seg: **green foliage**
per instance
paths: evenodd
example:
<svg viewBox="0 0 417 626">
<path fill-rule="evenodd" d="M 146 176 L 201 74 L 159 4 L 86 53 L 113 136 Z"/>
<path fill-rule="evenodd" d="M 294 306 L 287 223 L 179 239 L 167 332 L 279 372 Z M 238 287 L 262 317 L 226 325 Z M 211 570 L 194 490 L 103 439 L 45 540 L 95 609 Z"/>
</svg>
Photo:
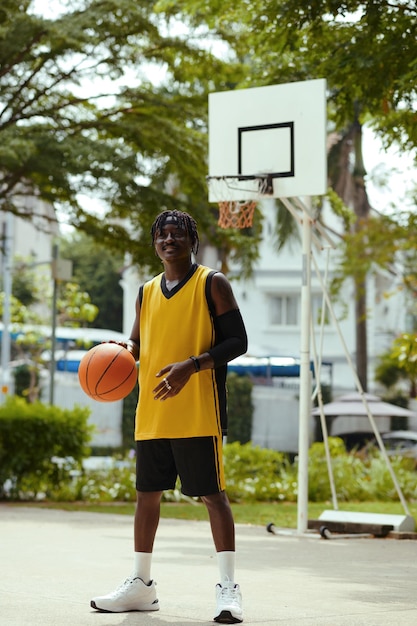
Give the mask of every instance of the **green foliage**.
<svg viewBox="0 0 417 626">
<path fill-rule="evenodd" d="M 81 2 L 61 3 L 55 14 L 46 18 L 29 3 L 8 3 L 3 7 L 0 35 L 0 54 L 2 102 L 0 120 L 0 172 L 3 183 L 0 192 L 2 208 L 28 219 L 32 217 L 32 210 L 19 200 L 23 188 L 26 195 L 33 195 L 59 207 L 62 220 L 121 254 L 130 252 L 133 263 L 156 270 L 159 264 L 149 243 L 150 224 L 162 208 L 180 208 L 192 212 L 208 239 L 227 241 L 231 234 L 220 233 L 216 225 L 216 211 L 208 208 L 206 178 L 207 171 L 207 93 L 222 89 L 242 72 L 235 63 L 223 61 L 209 50 L 204 39 L 181 32 L 161 13 L 155 13 L 155 3 L 133 2 L 129 0 L 85 0 Z M 240 257 L 244 263 L 255 254 L 253 238 L 245 237 L 246 253 Z M 95 212 L 98 201 L 105 215 Z M 233 241 L 232 247 L 239 258 L 240 252 Z"/>
<path fill-rule="evenodd" d="M 277 252 L 279 252 L 283 249 L 285 245 L 290 245 L 294 242 L 300 243 L 300 232 L 296 221 L 280 199 L 276 199 L 277 211 L 277 219 L 275 223 L 275 229 L 274 242 Z"/>
<path fill-rule="evenodd" d="M 32 384 L 33 378 L 34 378 L 36 388 L 38 388 L 39 380 L 39 373 L 36 366 L 28 364 L 24 364 L 15 368 L 12 372 L 14 379 L 14 387 L 15 395 L 20 397 L 27 398 Z"/>
<path fill-rule="evenodd" d="M 76 407 L 72 411 L 38 403 L 28 404 L 21 398 L 9 396 L 0 408 L 0 498 L 6 497 L 28 499 L 34 498 L 41 492 L 49 496 L 62 485 L 71 481 L 71 470 L 80 466 L 81 462 L 89 453 L 88 444 L 91 434 L 91 427 L 87 424 L 89 409 Z"/>
<path fill-rule="evenodd" d="M 224 450 L 224 456 L 227 490 L 230 500 L 235 502 L 244 501 L 251 501 L 296 500 L 297 488 L 296 474 L 285 454 L 277 451 L 255 447 L 248 443 L 241 445 L 236 441 L 235 443 L 227 444 Z"/>
<path fill-rule="evenodd" d="M 183 17 L 201 33 L 204 28 L 207 36 L 214 34 L 228 42 L 233 52 L 246 68 L 245 80 L 240 80 L 239 86 L 255 86 L 326 77 L 329 91 L 329 118 L 338 130 L 344 128 L 354 119 L 354 111 L 359 109 L 362 120 L 368 117 L 387 144 L 397 141 L 403 148 L 410 149 L 417 147 L 417 136 L 413 114 L 416 91 L 417 62 L 416 11 L 415 3 L 390 3 L 385 0 L 318 2 L 314 0 L 252 0 L 249 12 L 247 3 L 237 4 L 231 0 L 207 3 L 200 0 L 160 0 L 158 7 L 171 15 Z"/>
<path fill-rule="evenodd" d="M 31 308 L 26 306 L 21 302 L 14 296 L 12 294 L 9 305 L 10 307 L 11 322 L 16 325 L 21 324 L 39 324 L 41 320 L 40 316 Z M 0 315 L 3 315 L 4 305 L 4 290 L 0 294 Z"/>
<path fill-rule="evenodd" d="M 62 256 L 72 261 L 74 279 L 79 285 L 81 292 L 88 292 L 92 302 L 98 307 L 98 315 L 94 320 L 94 327 L 109 329 L 121 332 L 123 321 L 123 291 L 120 283 L 121 273 L 124 267 L 125 261 L 122 253 L 115 252 L 95 242 L 93 238 L 78 232 L 65 239 L 61 240 L 61 248 Z"/>
<path fill-rule="evenodd" d="M 398 498 L 394 485 L 384 461 L 380 455 L 370 460 L 366 476 L 372 486 L 372 496 L 377 500 L 394 500 Z M 414 466 L 412 459 L 405 459 L 395 456 L 392 460 L 392 465 L 400 485 L 405 497 L 415 501 L 417 494 L 417 484 L 415 478 L 415 471 L 409 469 Z M 369 498 L 363 497 L 364 500 Z"/>
<path fill-rule="evenodd" d="M 229 444 L 237 441 L 244 444 L 250 441 L 252 429 L 253 408 L 252 399 L 252 391 L 253 385 L 249 377 L 245 376 L 239 376 L 231 371 L 227 377 L 228 401 L 228 429 L 227 440 Z"/>
<path fill-rule="evenodd" d="M 352 210 L 350 209 L 346 205 L 337 193 L 333 189 L 329 188 L 327 192 L 327 198 L 332 209 L 335 215 L 341 218 L 344 227 L 344 231 L 348 232 L 354 224 L 355 220 L 355 216 Z"/>
<path fill-rule="evenodd" d="M 387 466 L 378 449 L 371 450 L 365 455 L 353 452 L 347 454 L 343 441 L 337 438 L 329 438 L 330 453 L 332 461 L 332 467 L 337 497 L 339 501 L 396 500 L 398 496 Z M 331 499 L 331 494 L 323 443 L 316 443 L 311 446 L 309 454 L 309 500 L 314 501 L 322 501 Z M 417 496 L 416 463 L 411 459 L 398 456 L 390 459 L 392 466 L 404 495 L 406 499 L 415 500 Z"/>
<path fill-rule="evenodd" d="M 72 480 L 68 480 L 70 471 L 74 469 L 74 464 L 58 468 L 44 459 L 38 465 L 38 472 L 27 475 L 27 480 L 20 480 L 20 490 L 14 488 L 13 497 L 23 499 L 33 497 L 37 491 L 43 491 L 47 498 L 57 501 L 118 502 L 134 502 L 136 498 L 135 487 L 135 458 L 130 451 L 125 457 L 114 458 L 110 467 L 94 471 L 82 469 L 79 463 L 77 472 L 72 471 Z M 273 450 L 260 448 L 249 443 L 242 445 L 236 441 L 224 447 L 224 460 L 227 489 L 230 500 L 236 503 L 273 502 L 296 502 L 298 495 L 298 470 L 297 459 L 293 464 L 286 454 Z M 361 501 L 397 501 L 398 497 L 390 474 L 384 460 L 377 449 L 370 449 L 366 455 L 346 451 L 342 439 L 329 438 L 334 478 L 338 502 Z M 314 443 L 309 452 L 309 502 L 325 502 L 332 498 L 323 443 Z M 401 488 L 406 499 L 416 502 L 417 496 L 416 464 L 411 458 L 393 457 L 391 462 Z M 175 489 L 164 493 L 164 502 L 176 502 L 186 499 L 180 492 L 180 484 Z M 0 483 L 4 476 L 0 474 Z"/>
<path fill-rule="evenodd" d="M 345 448 L 343 441 L 337 438 L 329 438 L 330 453 L 332 460 L 332 468 L 338 499 L 345 501 L 352 499 L 359 500 L 365 500 L 369 498 L 371 485 L 364 479 L 365 473 L 364 463 L 354 454 L 347 454 Z M 324 501 L 331 498 L 331 492 L 323 443 L 314 443 L 311 447 L 309 453 L 309 498 L 313 501 Z"/>
<path fill-rule="evenodd" d="M 44 274 L 31 271 L 31 264 L 17 259 L 16 267 L 17 285 L 17 291 L 27 304 L 24 304 L 13 295 L 10 299 L 10 317 L 16 337 L 12 344 L 15 358 L 25 361 L 25 373 L 17 372 L 18 388 L 17 395 L 25 395 L 28 401 L 32 402 L 39 398 L 39 388 L 38 384 L 41 370 L 45 364 L 42 358 L 42 353 L 50 347 L 50 339 L 40 327 L 45 321 L 45 317 L 37 310 L 36 305 L 47 306 L 52 303 L 52 295 L 50 291 L 50 282 Z M 64 326 L 80 327 L 94 320 L 98 312 L 97 306 L 91 302 L 89 293 L 80 289 L 79 285 L 73 282 L 64 282 L 59 285 L 59 296 L 57 300 L 57 323 Z M 0 315 L 3 311 L 4 301 L 4 292 L 0 292 Z M 26 387 L 22 387 L 23 381 L 29 373 L 29 379 Z"/>
<path fill-rule="evenodd" d="M 57 300 L 58 323 L 63 326 L 78 327 L 85 324 L 86 322 L 91 324 L 97 316 L 98 312 L 98 307 L 92 303 L 88 292 L 80 290 L 78 283 L 67 282 L 62 285 L 60 295 Z"/>
<path fill-rule="evenodd" d="M 391 216 L 376 215 L 358 219 L 354 229 L 349 230 L 344 233 L 338 248 L 339 261 L 332 279 L 332 294 L 337 296 L 345 280 L 349 277 L 353 278 L 360 283 L 365 281 L 366 277 L 376 266 L 389 272 L 393 261 L 406 243 L 408 236 L 405 229 L 400 226 Z"/>
<path fill-rule="evenodd" d="M 67 482 L 58 490 L 53 493 L 51 499 L 55 500 L 74 501 L 103 502 L 133 502 L 136 500 L 135 475 L 135 465 L 133 461 L 119 462 L 115 459 L 114 463 L 111 468 L 88 471 L 80 471 L 71 483 Z"/>
<path fill-rule="evenodd" d="M 48 261 L 37 264 L 33 256 L 23 257 L 17 256 L 13 258 L 12 275 L 12 292 L 14 297 L 25 307 L 29 309 L 33 305 L 45 301 L 46 294 L 50 295 L 51 290 L 49 278 L 50 271 L 39 271 L 39 266 L 48 266 Z"/>
<path fill-rule="evenodd" d="M 410 388 L 410 397 L 415 397 L 417 393 L 417 334 L 413 333 L 403 333 L 395 338 L 389 351 L 379 357 L 378 363 L 375 372 L 375 378 L 388 388 L 394 387 L 397 382 L 401 380 L 407 380 Z"/>
<path fill-rule="evenodd" d="M 415 384 L 417 380 L 417 334 L 403 333 L 394 340 L 391 351 L 391 356 L 397 363 L 399 368 L 404 371 L 409 379 Z"/>
<path fill-rule="evenodd" d="M 394 387 L 402 377 L 402 372 L 398 365 L 394 360 L 390 352 L 382 355 L 379 358 L 374 372 L 375 380 L 383 385 L 388 389 Z"/>
</svg>

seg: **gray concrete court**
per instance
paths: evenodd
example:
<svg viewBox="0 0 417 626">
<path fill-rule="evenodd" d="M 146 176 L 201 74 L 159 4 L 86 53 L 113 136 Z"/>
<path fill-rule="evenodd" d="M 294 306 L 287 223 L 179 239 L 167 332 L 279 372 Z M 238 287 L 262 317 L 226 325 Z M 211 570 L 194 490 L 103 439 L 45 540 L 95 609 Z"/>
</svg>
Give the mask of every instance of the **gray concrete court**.
<svg viewBox="0 0 417 626">
<path fill-rule="evenodd" d="M 153 575 L 157 582 L 161 611 L 152 613 L 100 614 L 89 608 L 90 597 L 110 591 L 130 573 L 132 564 L 132 517 L 128 516 L 69 512 L 0 505 L 0 625 L 5 626 L 163 626 L 174 624 L 189 626 L 206 626 L 213 624 L 214 586 L 217 581 L 217 565 L 208 523 L 171 520 L 161 520 L 154 553 Z M 324 540 L 313 534 L 298 536 L 291 532 L 275 535 L 267 533 L 264 527 L 237 525 L 237 578 L 243 593 L 246 624 L 310 626 L 417 626 L 417 541 L 408 540 L 363 538 Z"/>
</svg>

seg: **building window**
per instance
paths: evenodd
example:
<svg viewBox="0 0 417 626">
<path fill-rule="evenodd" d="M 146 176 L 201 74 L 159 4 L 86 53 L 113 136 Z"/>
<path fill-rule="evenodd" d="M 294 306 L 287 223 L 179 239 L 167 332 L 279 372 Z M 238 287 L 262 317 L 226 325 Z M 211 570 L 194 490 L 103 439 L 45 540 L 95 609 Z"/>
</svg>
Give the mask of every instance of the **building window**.
<svg viewBox="0 0 417 626">
<path fill-rule="evenodd" d="M 270 320 L 272 325 L 286 326 L 291 325 L 298 325 L 299 321 L 299 297 L 294 295 L 284 295 L 282 296 L 271 296 L 270 301 Z"/>
<path fill-rule="evenodd" d="M 282 326 L 292 326 L 299 325 L 300 321 L 301 303 L 301 299 L 300 295 L 282 295 L 278 296 L 270 295 L 270 321 L 271 325 Z M 323 295 L 311 294 L 311 313 L 314 326 L 321 324 L 321 313 L 323 306 Z M 329 315 L 326 307 L 325 324 L 329 324 Z"/>
</svg>

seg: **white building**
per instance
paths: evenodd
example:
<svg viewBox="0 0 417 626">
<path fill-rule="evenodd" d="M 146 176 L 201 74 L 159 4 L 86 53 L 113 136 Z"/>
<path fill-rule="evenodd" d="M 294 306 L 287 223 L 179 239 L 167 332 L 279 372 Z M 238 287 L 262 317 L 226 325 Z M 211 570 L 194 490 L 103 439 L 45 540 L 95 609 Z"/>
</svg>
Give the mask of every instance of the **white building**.
<svg viewBox="0 0 417 626">
<path fill-rule="evenodd" d="M 233 288 L 246 324 L 249 340 L 249 352 L 258 355 L 298 356 L 300 351 L 300 326 L 301 314 L 302 258 L 301 235 L 299 243 L 292 241 L 278 253 L 274 244 L 274 226 L 276 218 L 275 200 L 265 200 L 261 206 L 264 215 L 263 236 L 259 260 L 255 266 L 253 276 L 250 280 L 233 282 Z M 312 262 L 311 277 L 311 313 L 314 324 L 314 333 L 311 337 L 311 353 L 313 358 L 315 348 L 322 361 L 333 363 L 333 388 L 335 393 L 355 389 L 355 378 L 347 361 L 344 345 L 355 364 L 355 323 L 354 292 L 352 283 L 346 280 L 339 302 L 332 302 L 332 307 L 338 322 L 338 326 L 332 322 L 323 294 L 322 286 Z M 370 389 L 374 387 L 373 370 L 377 357 L 388 349 L 395 336 L 406 329 L 407 315 L 403 292 L 398 289 L 398 280 L 396 276 L 380 272 L 376 272 L 368 277 L 367 291 L 368 327 L 368 385 Z M 339 239 L 329 233 L 337 248 L 320 250 L 312 243 L 312 253 L 324 283 L 337 262 Z M 320 314 L 324 303 L 328 320 L 321 335 Z M 337 228 L 338 224 L 332 223 L 332 228 Z M 387 299 L 387 293 L 394 294 Z"/>
</svg>

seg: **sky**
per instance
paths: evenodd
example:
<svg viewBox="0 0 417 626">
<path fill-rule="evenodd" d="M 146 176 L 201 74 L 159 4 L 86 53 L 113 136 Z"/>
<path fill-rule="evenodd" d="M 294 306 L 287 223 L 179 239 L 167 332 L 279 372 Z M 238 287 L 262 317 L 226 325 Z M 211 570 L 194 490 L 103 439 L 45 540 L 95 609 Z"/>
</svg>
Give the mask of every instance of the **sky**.
<svg viewBox="0 0 417 626">
<path fill-rule="evenodd" d="M 401 153 L 393 146 L 387 152 L 383 147 L 380 139 L 366 127 L 363 132 L 363 154 L 365 167 L 367 171 L 367 190 L 371 206 L 382 213 L 391 213 L 393 204 L 405 207 L 412 207 L 412 202 L 410 197 L 411 191 L 417 187 L 417 167 L 410 153 Z M 380 177 L 385 177 L 385 173 L 388 177 L 386 187 L 382 187 L 376 183 Z"/>
</svg>

